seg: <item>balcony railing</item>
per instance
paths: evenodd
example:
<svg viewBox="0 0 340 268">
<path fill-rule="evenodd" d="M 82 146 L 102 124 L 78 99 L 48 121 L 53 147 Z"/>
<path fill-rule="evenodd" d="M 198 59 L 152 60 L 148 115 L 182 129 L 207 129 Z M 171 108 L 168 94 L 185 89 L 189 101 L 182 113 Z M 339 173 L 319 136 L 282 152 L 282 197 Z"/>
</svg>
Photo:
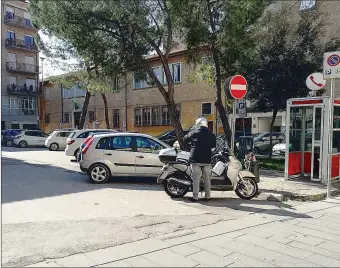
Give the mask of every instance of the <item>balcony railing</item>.
<svg viewBox="0 0 340 268">
<path fill-rule="evenodd" d="M 28 63 L 14 62 L 6 62 L 6 67 L 9 72 L 16 72 L 32 74 L 38 74 L 39 70 L 37 65 L 27 64 Z"/>
<path fill-rule="evenodd" d="M 19 16 L 18 16 L 12 13 L 7 13 L 4 18 L 4 22 L 7 24 L 22 27 L 36 29 L 33 25 L 30 19 L 27 19 L 23 17 Z"/>
<path fill-rule="evenodd" d="M 5 46 L 9 48 L 19 49 L 22 50 L 34 51 L 38 52 L 38 49 L 36 45 L 34 44 L 25 42 L 24 40 L 16 39 L 7 38 L 5 41 Z"/>
<path fill-rule="evenodd" d="M 11 85 L 7 85 L 7 90 L 8 94 L 17 95 L 41 95 L 42 93 L 41 87 L 36 87 L 32 85 L 28 86 L 25 83 L 23 86 L 19 86 L 15 84 L 9 84 Z"/>
</svg>

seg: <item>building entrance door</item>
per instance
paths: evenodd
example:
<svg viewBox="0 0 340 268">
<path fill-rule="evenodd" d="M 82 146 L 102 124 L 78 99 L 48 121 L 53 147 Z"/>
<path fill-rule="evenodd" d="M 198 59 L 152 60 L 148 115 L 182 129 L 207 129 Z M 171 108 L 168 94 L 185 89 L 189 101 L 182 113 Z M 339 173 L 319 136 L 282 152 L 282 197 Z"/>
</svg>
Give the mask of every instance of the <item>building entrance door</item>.
<svg viewBox="0 0 340 268">
<path fill-rule="evenodd" d="M 81 114 L 81 112 L 73 112 L 73 119 L 74 117 L 73 124 L 73 128 L 78 128 L 80 120 Z"/>
</svg>

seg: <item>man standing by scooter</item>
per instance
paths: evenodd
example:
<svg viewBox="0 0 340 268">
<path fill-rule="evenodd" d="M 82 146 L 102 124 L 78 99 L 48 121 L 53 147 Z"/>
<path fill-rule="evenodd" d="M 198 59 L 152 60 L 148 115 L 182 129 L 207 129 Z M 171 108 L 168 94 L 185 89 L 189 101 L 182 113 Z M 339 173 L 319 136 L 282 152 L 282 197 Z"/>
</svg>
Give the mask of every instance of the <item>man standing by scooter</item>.
<svg viewBox="0 0 340 268">
<path fill-rule="evenodd" d="M 196 120 L 194 129 L 192 130 L 184 137 L 184 142 L 191 143 L 190 158 L 191 164 L 193 171 L 193 197 L 188 199 L 193 202 L 198 202 L 199 187 L 200 183 L 200 179 L 202 178 L 204 182 L 205 198 L 207 200 L 211 199 L 210 191 L 211 185 L 210 181 L 211 163 L 212 148 L 215 148 L 216 144 L 216 137 L 213 133 L 208 130 L 208 122 L 205 118 L 201 117 Z"/>
</svg>

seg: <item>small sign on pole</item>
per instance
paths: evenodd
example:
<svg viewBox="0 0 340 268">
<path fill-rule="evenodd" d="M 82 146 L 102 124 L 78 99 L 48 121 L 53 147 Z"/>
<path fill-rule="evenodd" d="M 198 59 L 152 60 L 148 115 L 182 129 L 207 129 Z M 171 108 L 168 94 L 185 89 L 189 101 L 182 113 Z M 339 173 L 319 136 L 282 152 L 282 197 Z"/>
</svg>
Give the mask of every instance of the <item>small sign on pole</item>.
<svg viewBox="0 0 340 268">
<path fill-rule="evenodd" d="M 306 80 L 306 84 L 309 89 L 313 91 L 319 90 L 323 88 L 326 84 L 326 80 L 323 78 L 323 74 L 321 73 L 314 73 L 310 75 L 309 75 Z"/>
<path fill-rule="evenodd" d="M 340 51 L 335 51 L 337 52 L 330 52 L 324 53 L 323 62 L 323 71 L 324 79 L 331 78 L 340 78 Z"/>
<path fill-rule="evenodd" d="M 238 113 L 239 117 L 243 118 L 247 117 L 246 104 L 247 103 L 243 100 L 242 100 L 238 102 Z"/>
</svg>

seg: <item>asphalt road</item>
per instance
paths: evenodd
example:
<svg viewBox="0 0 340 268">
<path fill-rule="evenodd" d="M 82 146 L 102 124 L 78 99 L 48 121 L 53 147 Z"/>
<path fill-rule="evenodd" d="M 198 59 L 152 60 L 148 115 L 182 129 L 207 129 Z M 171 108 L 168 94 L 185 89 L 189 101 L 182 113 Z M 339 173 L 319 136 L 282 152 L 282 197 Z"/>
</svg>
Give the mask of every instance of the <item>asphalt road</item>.
<svg viewBox="0 0 340 268">
<path fill-rule="evenodd" d="M 86 176 L 80 173 L 77 163 L 72 163 L 70 158 L 65 156 L 64 152 L 50 152 L 45 149 L 32 149 L 3 148 L 2 157 L 2 262 L 3 266 L 24 266 L 51 258 L 57 258 L 165 234 L 180 230 L 187 231 L 194 227 L 241 218 L 253 213 L 260 213 L 264 215 L 279 214 L 285 208 L 285 213 L 293 217 L 300 217 L 294 210 L 294 206 L 299 203 L 273 203 L 256 199 L 249 201 L 241 200 L 232 192 L 225 193 L 213 192 L 213 201 L 196 204 L 188 203 L 186 198 L 176 201 L 169 198 L 160 186 L 155 183 L 155 179 L 131 178 L 113 178 L 109 183 L 102 185 L 92 185 Z"/>
</svg>

